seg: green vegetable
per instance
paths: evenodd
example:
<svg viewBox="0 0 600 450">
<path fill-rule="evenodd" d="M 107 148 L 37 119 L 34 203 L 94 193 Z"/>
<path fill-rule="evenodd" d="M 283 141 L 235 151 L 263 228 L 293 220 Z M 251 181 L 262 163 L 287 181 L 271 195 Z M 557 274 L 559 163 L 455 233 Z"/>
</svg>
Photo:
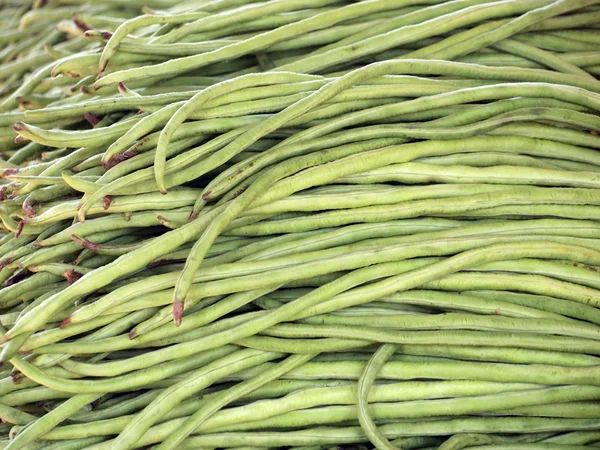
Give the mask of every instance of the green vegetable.
<svg viewBox="0 0 600 450">
<path fill-rule="evenodd" d="M 326 450 L 332 446 L 386 449 L 578 450 L 600 441 L 600 103 L 599 0 L 149 0 L 92 2 L 85 0 L 5 1 L 0 18 L 0 397 L 0 449 L 261 449 Z"/>
</svg>

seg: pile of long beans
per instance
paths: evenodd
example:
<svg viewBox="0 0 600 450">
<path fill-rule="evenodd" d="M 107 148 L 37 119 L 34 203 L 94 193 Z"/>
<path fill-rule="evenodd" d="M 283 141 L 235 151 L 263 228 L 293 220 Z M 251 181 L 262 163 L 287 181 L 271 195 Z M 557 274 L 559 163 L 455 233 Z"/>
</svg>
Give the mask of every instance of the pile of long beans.
<svg viewBox="0 0 600 450">
<path fill-rule="evenodd" d="M 4 0 L 0 10 L 0 356 L 0 448 L 13 450 L 234 449 L 308 449 L 572 450 L 600 446 L 600 66 L 600 0 L 102 0 Z"/>
</svg>

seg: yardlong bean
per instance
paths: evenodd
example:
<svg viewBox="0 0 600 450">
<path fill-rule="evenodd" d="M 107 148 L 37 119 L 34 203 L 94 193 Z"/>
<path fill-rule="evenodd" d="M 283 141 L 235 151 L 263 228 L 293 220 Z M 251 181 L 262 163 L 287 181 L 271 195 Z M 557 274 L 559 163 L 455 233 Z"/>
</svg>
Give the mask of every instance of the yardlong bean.
<svg viewBox="0 0 600 450">
<path fill-rule="evenodd" d="M 0 417 L 0 447 L 12 449 L 264 449 L 325 450 L 332 446 L 506 450 L 572 450 L 597 445 L 600 353 L 600 103 L 599 0 L 187 0 L 107 0 L 91 6 L 82 0 L 8 2 L 0 19 L 0 287 Z"/>
</svg>

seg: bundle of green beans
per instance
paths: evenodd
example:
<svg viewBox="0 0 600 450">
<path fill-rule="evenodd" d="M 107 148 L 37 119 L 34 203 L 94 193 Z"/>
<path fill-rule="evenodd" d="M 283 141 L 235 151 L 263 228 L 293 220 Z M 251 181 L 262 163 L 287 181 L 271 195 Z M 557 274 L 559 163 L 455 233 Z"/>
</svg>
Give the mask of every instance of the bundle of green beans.
<svg viewBox="0 0 600 450">
<path fill-rule="evenodd" d="M 572 450 L 600 446 L 600 76 L 600 0 L 102 0 L 0 1 L 0 331 L 0 448 L 13 450 L 62 449 L 311 449 Z"/>
</svg>

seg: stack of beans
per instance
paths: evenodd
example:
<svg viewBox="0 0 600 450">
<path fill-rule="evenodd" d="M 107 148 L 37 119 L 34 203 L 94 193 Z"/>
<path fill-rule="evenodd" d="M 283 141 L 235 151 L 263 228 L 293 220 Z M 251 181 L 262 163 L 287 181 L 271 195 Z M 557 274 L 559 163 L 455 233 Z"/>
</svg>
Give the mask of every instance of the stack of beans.
<svg viewBox="0 0 600 450">
<path fill-rule="evenodd" d="M 576 450 L 600 445 L 600 80 L 600 0 L 101 0 L 4 0 L 0 12 L 0 337 L 0 450 L 231 449 L 308 449 Z"/>
</svg>

